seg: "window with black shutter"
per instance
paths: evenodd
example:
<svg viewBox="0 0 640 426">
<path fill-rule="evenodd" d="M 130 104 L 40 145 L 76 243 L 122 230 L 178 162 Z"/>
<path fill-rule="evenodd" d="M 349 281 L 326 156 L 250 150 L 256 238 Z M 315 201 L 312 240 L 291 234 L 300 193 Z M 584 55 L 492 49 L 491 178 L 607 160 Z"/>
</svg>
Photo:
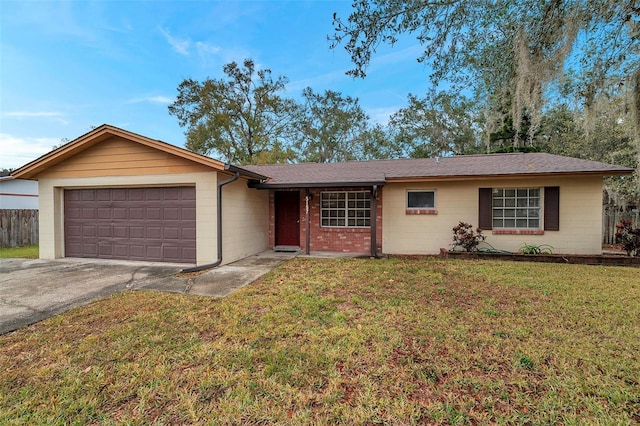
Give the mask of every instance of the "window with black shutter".
<svg viewBox="0 0 640 426">
<path fill-rule="evenodd" d="M 544 222 L 544 230 L 555 231 L 559 230 L 559 187 L 545 187 L 543 192 L 540 188 L 479 188 L 479 228 L 484 230 L 493 229 L 541 229 Z M 541 199 L 544 195 L 544 210 L 541 206 Z"/>
</svg>

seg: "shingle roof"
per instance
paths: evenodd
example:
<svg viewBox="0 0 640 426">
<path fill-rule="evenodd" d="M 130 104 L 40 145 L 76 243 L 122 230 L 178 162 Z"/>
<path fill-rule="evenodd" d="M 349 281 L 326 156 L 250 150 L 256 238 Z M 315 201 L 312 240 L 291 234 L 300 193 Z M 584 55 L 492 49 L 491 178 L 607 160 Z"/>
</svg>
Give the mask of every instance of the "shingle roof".
<svg viewBox="0 0 640 426">
<path fill-rule="evenodd" d="M 261 187 L 280 187 L 291 186 L 304 187 L 338 185 L 379 184 L 394 180 L 411 179 L 422 179 L 426 180 L 477 177 L 489 177 L 568 174 L 618 175 L 631 174 L 633 169 L 599 162 L 543 153 L 512 153 L 508 154 L 473 155 L 422 159 L 401 159 L 335 163 L 318 163 L 255 165 L 242 167 L 247 170 L 270 177 Z"/>
</svg>

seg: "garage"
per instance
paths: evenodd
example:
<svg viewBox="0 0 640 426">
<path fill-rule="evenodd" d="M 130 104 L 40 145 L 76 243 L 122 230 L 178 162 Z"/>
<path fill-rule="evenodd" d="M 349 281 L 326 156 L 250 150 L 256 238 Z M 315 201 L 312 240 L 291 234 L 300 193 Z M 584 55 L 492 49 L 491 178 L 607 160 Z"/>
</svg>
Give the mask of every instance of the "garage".
<svg viewBox="0 0 640 426">
<path fill-rule="evenodd" d="M 223 256 L 222 265 L 267 249 L 269 239 L 269 193 L 249 188 L 248 181 L 263 180 L 267 177 L 170 144 L 109 125 L 104 124 L 31 162 L 14 172 L 14 178 L 38 180 L 39 220 L 39 258 L 44 259 L 75 257 L 195 264 L 199 266 L 214 264 Z M 223 232 L 217 231 L 224 224 Z"/>
<path fill-rule="evenodd" d="M 97 258 L 186 263 L 196 263 L 196 192 L 194 187 L 143 187 L 141 188 L 110 188 L 68 189 L 64 191 L 64 237 L 65 257 Z"/>
</svg>

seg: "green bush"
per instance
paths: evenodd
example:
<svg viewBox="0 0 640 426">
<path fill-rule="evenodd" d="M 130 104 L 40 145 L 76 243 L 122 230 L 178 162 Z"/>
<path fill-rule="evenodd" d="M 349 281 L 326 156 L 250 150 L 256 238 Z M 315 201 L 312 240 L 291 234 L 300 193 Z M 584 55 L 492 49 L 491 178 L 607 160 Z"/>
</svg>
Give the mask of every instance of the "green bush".
<svg viewBox="0 0 640 426">
<path fill-rule="evenodd" d="M 553 247 L 545 244 L 539 245 L 529 244 L 525 243 L 520 247 L 519 252 L 521 254 L 527 254 L 531 255 L 542 254 L 553 254 Z"/>
</svg>

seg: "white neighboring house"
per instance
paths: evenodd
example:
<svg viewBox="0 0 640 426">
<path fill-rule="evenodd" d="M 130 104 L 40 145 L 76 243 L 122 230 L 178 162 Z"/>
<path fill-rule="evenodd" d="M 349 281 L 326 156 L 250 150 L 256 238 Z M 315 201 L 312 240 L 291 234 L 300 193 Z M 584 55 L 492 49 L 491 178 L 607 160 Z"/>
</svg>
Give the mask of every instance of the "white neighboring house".
<svg viewBox="0 0 640 426">
<path fill-rule="evenodd" d="M 37 210 L 39 208 L 38 195 L 38 182 L 33 180 L 15 179 L 11 176 L 0 176 L 0 210 L 26 209 L 29 210 L 33 209 Z"/>
</svg>

